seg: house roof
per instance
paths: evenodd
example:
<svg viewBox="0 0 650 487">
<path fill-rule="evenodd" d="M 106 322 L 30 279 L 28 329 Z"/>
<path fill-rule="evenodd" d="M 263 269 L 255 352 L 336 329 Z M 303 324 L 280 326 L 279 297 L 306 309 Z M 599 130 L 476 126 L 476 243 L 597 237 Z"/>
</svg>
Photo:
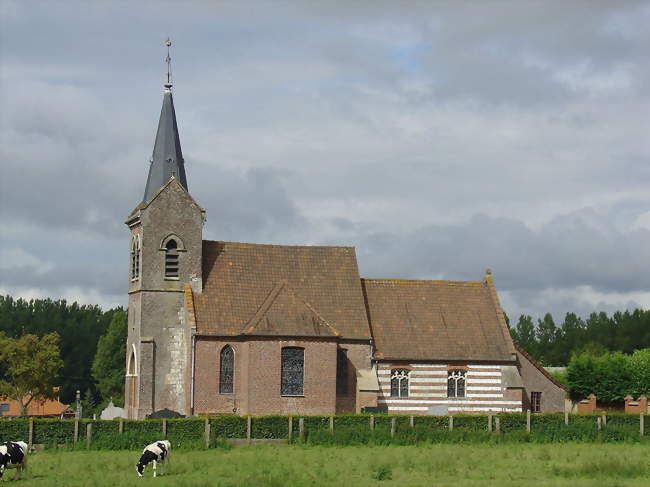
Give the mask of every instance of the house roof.
<svg viewBox="0 0 650 487">
<path fill-rule="evenodd" d="M 213 241 L 203 241 L 203 293 L 194 295 L 194 309 L 198 334 L 231 335 L 272 335 L 327 336 L 370 340 L 370 334 L 354 247 L 269 245 Z"/>
<path fill-rule="evenodd" d="M 32 400 L 27 409 L 27 416 L 42 417 L 57 417 L 64 413 L 70 406 L 63 404 L 58 400 L 46 400 L 44 401 Z M 7 411 L 1 411 L 0 416 L 5 417 L 15 417 L 21 415 L 20 403 L 16 399 L 0 398 L 0 404 L 6 404 Z M 28 399 L 28 396 L 25 396 L 24 401 Z"/>
<path fill-rule="evenodd" d="M 513 361 L 515 350 L 498 302 L 491 275 L 487 275 L 485 280 L 474 282 L 379 279 L 362 279 L 369 319 L 376 349 L 375 357 L 379 359 L 418 360 L 432 360 Z"/>
</svg>

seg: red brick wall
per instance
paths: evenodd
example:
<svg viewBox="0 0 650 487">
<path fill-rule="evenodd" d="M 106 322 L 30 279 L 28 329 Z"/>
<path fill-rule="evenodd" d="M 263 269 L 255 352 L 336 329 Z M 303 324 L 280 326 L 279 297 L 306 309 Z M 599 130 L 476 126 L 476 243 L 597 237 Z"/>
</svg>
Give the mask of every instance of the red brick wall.
<svg viewBox="0 0 650 487">
<path fill-rule="evenodd" d="M 199 338 L 196 344 L 195 414 L 231 414 L 235 408 L 237 414 L 263 415 L 268 414 L 333 414 L 336 410 L 336 353 L 337 345 L 335 341 L 324 339 L 292 340 L 265 339 L 253 338 L 246 340 L 231 340 Z M 304 381 L 304 397 L 283 397 L 280 393 L 281 359 L 281 349 L 288 346 L 305 348 Z M 218 390 L 220 350 L 227 344 L 235 350 L 235 394 L 219 394 Z"/>
</svg>

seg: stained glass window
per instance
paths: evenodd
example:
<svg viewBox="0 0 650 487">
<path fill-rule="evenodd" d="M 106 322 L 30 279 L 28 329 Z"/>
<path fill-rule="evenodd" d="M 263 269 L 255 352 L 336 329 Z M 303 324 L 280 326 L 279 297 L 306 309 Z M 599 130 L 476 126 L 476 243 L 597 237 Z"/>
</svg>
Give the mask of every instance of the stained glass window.
<svg viewBox="0 0 650 487">
<path fill-rule="evenodd" d="M 408 397 L 409 388 L 408 386 L 409 374 L 409 370 L 399 369 L 392 369 L 391 372 L 391 397 Z"/>
<path fill-rule="evenodd" d="M 219 392 L 223 394 L 232 394 L 234 391 L 234 351 L 228 344 L 221 350 L 220 363 L 220 375 Z"/>
<path fill-rule="evenodd" d="M 337 395 L 347 395 L 348 391 L 348 367 L 347 350 L 343 349 L 337 349 L 337 366 L 336 387 L 336 391 Z"/>
<path fill-rule="evenodd" d="M 466 372 L 463 370 L 449 370 L 448 373 L 448 397 L 453 398 L 461 398 L 465 397 L 465 380 Z"/>
<path fill-rule="evenodd" d="M 281 395 L 304 395 L 304 349 L 295 347 L 287 347 L 282 349 L 281 390 Z"/>
</svg>

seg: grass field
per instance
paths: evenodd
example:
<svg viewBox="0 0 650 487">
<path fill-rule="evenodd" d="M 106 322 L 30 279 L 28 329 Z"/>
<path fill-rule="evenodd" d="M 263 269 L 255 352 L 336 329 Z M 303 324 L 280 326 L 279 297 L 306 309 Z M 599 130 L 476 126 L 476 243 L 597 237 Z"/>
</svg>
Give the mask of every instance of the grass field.
<svg viewBox="0 0 650 487">
<path fill-rule="evenodd" d="M 190 452 L 176 451 L 172 453 L 172 463 L 166 476 L 153 479 L 149 468 L 145 479 L 137 478 L 134 468 L 139 452 L 116 451 L 44 451 L 33 454 L 29 460 L 29 469 L 15 485 L 71 487 L 76 486 L 141 486 L 146 485 L 169 486 L 247 486 L 405 486 L 497 486 L 501 487 L 529 485 L 542 486 L 595 486 L 602 487 L 650 485 L 650 444 L 614 444 L 574 443 L 570 444 L 543 444 L 457 445 L 333 447 L 266 445 Z M 5 480 L 12 480 L 16 471 L 6 471 Z"/>
</svg>

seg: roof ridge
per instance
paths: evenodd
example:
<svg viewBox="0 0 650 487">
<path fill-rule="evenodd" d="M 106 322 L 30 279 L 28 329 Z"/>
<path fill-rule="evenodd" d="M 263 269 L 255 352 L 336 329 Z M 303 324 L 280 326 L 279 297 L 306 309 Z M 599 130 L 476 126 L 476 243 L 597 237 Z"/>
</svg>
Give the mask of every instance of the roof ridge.
<svg viewBox="0 0 650 487">
<path fill-rule="evenodd" d="M 345 246 L 323 245 L 296 245 L 274 244 L 264 244 L 260 243 L 240 242 L 229 241 L 213 240 L 208 240 L 204 239 L 203 242 L 208 243 L 223 244 L 227 244 L 235 246 L 248 247 L 260 247 L 299 248 L 326 248 L 349 249 L 356 249 L 356 246 Z"/>
<path fill-rule="evenodd" d="M 468 281 L 446 280 L 420 279 L 413 279 L 391 278 L 367 278 L 361 277 L 361 280 L 365 282 L 392 283 L 398 284 L 403 283 L 443 283 L 460 284 L 483 285 L 485 281 Z"/>
</svg>

